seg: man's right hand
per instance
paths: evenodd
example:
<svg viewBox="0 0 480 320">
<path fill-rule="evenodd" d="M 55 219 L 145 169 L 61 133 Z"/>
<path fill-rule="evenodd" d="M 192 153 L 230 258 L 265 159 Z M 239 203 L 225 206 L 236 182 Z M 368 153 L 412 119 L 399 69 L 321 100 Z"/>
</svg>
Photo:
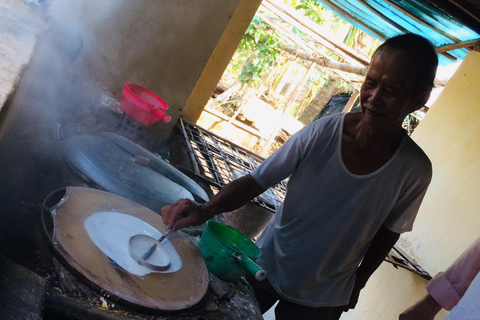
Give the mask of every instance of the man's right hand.
<svg viewBox="0 0 480 320">
<path fill-rule="evenodd" d="M 248 174 L 225 185 L 211 200 L 204 204 L 199 204 L 188 199 L 181 199 L 172 204 L 162 208 L 162 218 L 167 227 L 175 231 L 181 228 L 189 226 L 199 225 L 214 217 L 217 214 L 224 212 L 230 212 L 240 207 L 260 194 L 265 191 L 256 182 L 250 174 Z"/>
<path fill-rule="evenodd" d="M 433 320 L 439 311 L 442 309 L 437 303 L 430 295 L 426 295 L 424 298 L 419 301 L 414 305 L 405 311 L 399 316 L 399 320 Z"/>
<path fill-rule="evenodd" d="M 189 199 L 180 199 L 174 203 L 164 207 L 161 209 L 163 221 L 169 229 L 176 231 L 181 228 L 189 226 L 193 226 L 201 224 L 205 222 L 211 218 L 207 208 L 203 205 L 197 203 Z"/>
</svg>

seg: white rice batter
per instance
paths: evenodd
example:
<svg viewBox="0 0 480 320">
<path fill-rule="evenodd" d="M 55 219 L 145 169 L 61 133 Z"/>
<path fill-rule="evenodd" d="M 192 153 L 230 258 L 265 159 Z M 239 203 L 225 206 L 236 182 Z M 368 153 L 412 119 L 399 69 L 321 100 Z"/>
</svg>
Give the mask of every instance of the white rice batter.
<svg viewBox="0 0 480 320">
<path fill-rule="evenodd" d="M 111 259 L 125 270 L 135 275 L 142 276 L 153 272 L 160 273 L 171 273 L 179 270 L 182 266 L 182 261 L 172 244 L 166 239 L 162 241 L 162 246 L 168 253 L 170 260 L 170 267 L 164 271 L 160 271 L 152 270 L 137 263 L 131 256 L 129 252 L 129 241 L 132 236 L 139 234 L 144 234 L 157 239 L 161 237 L 162 233 L 147 223 L 140 219 L 130 215 L 116 212 L 96 212 L 87 218 L 84 223 L 85 228 L 88 234 L 97 247 Z"/>
</svg>

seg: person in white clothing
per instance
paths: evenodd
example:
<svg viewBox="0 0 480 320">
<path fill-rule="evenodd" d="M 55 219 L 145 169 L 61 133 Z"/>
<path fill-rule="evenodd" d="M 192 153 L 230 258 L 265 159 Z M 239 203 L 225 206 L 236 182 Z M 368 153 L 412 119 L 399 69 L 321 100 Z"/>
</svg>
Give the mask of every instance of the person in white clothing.
<svg viewBox="0 0 480 320">
<path fill-rule="evenodd" d="M 208 202 L 201 205 L 184 198 L 162 209 L 163 220 L 167 226 L 175 230 L 190 225 L 198 225 L 220 213 L 233 211 L 289 176 L 285 200 L 257 242 L 263 254 L 257 261 L 267 272 L 267 281 L 259 282 L 249 278 L 263 313 L 279 300 L 275 313 L 277 319 L 339 319 L 343 312 L 355 307 L 360 292 L 375 269 L 379 266 L 402 232 L 410 231 L 417 212 L 431 179 L 432 171 L 430 160 L 402 128 L 402 122 L 408 114 L 423 107 L 431 92 L 438 62 L 437 56 L 431 44 L 423 37 L 413 34 L 405 34 L 387 40 L 376 50 L 360 94 L 361 112 L 336 115 L 315 121 L 290 138 L 282 147 L 250 174 L 234 181 L 224 187 Z"/>
</svg>

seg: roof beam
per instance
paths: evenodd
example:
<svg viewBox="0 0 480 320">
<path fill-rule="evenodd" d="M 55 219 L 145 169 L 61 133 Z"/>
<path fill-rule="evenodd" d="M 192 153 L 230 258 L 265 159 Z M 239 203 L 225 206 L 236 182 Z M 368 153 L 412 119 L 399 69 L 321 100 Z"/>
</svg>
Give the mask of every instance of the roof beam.
<svg viewBox="0 0 480 320">
<path fill-rule="evenodd" d="M 328 0 L 323 0 L 326 2 L 332 7 L 339 12 L 348 17 L 354 21 L 378 36 L 383 41 L 387 39 L 387 37 L 383 34 L 372 28 L 360 20 L 354 17 L 344 10 L 335 4 Z"/>
<path fill-rule="evenodd" d="M 386 21 L 392 25 L 396 28 L 404 33 L 409 33 L 409 30 L 408 30 L 389 18 L 376 9 L 366 2 L 362 2 L 362 4 L 370 10 L 381 18 Z M 438 54 L 441 54 L 452 61 L 456 61 L 457 59 L 456 57 L 446 52 L 442 52 Z"/>
<path fill-rule="evenodd" d="M 437 47 L 436 49 L 437 53 L 441 53 L 461 48 L 473 47 L 476 43 L 480 42 L 480 39 L 475 39 L 473 40 L 463 41 L 445 45 Z"/>
<path fill-rule="evenodd" d="M 475 20 L 480 23 L 480 10 L 479 10 L 471 4 L 468 2 L 464 0 L 449 0 L 449 2 L 461 9 L 463 11 Z"/>
<path fill-rule="evenodd" d="M 291 53 L 297 57 L 310 61 L 320 65 L 323 67 L 327 67 L 329 68 L 360 75 L 365 76 L 368 72 L 368 67 L 362 67 L 354 66 L 342 63 L 331 61 L 316 57 L 315 54 L 310 53 L 301 51 L 297 49 L 289 47 L 282 48 L 287 52 Z M 449 79 L 444 79 L 434 78 L 434 86 L 444 86 Z"/>
<path fill-rule="evenodd" d="M 404 33 L 408 33 L 409 31 L 402 26 L 397 23 L 389 18 L 378 10 L 366 2 L 365 1 L 360 3 L 364 6 L 377 15 L 382 19 L 386 21 L 394 27 Z"/>
<path fill-rule="evenodd" d="M 462 8 L 458 6 L 458 3 L 454 4 L 447 0 L 427 0 L 427 2 L 433 5 L 440 10 L 458 21 L 462 24 L 474 31 L 480 34 L 480 15 L 476 16 L 476 17 L 466 12 Z"/>
<path fill-rule="evenodd" d="M 430 28 L 446 37 L 451 40 L 458 43 L 459 39 L 455 37 L 454 37 L 440 29 L 437 28 L 431 24 L 417 16 L 410 12 L 406 10 L 405 9 L 394 2 L 390 0 L 384 0 L 384 1 L 397 10 L 408 16 L 418 22 Z"/>
<path fill-rule="evenodd" d="M 453 61 L 456 61 L 457 59 L 456 57 L 452 55 L 447 52 L 441 52 L 443 53 L 438 53 L 449 59 Z"/>
</svg>

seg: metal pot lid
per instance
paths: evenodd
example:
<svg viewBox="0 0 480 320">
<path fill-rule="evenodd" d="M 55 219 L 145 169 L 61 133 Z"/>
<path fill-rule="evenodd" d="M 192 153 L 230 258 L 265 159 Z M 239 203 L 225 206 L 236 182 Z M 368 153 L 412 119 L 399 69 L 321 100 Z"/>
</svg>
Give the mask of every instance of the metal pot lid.
<svg viewBox="0 0 480 320">
<path fill-rule="evenodd" d="M 171 180 L 185 188 L 190 192 L 201 202 L 205 202 L 210 199 L 204 189 L 193 180 L 157 155 L 154 154 L 135 143 L 120 135 L 109 132 L 99 134 L 108 139 L 131 154 L 131 155 L 144 157 L 149 159 L 149 166 Z"/>
<path fill-rule="evenodd" d="M 104 136 L 83 135 L 67 139 L 64 144 L 64 151 L 69 162 L 89 179 L 105 190 L 132 200 L 157 212 L 163 207 L 182 198 L 194 199 L 191 193 L 183 187 L 168 178 L 150 165 L 135 161 L 139 158 Z M 132 141 L 127 140 L 133 145 L 136 145 Z"/>
</svg>

